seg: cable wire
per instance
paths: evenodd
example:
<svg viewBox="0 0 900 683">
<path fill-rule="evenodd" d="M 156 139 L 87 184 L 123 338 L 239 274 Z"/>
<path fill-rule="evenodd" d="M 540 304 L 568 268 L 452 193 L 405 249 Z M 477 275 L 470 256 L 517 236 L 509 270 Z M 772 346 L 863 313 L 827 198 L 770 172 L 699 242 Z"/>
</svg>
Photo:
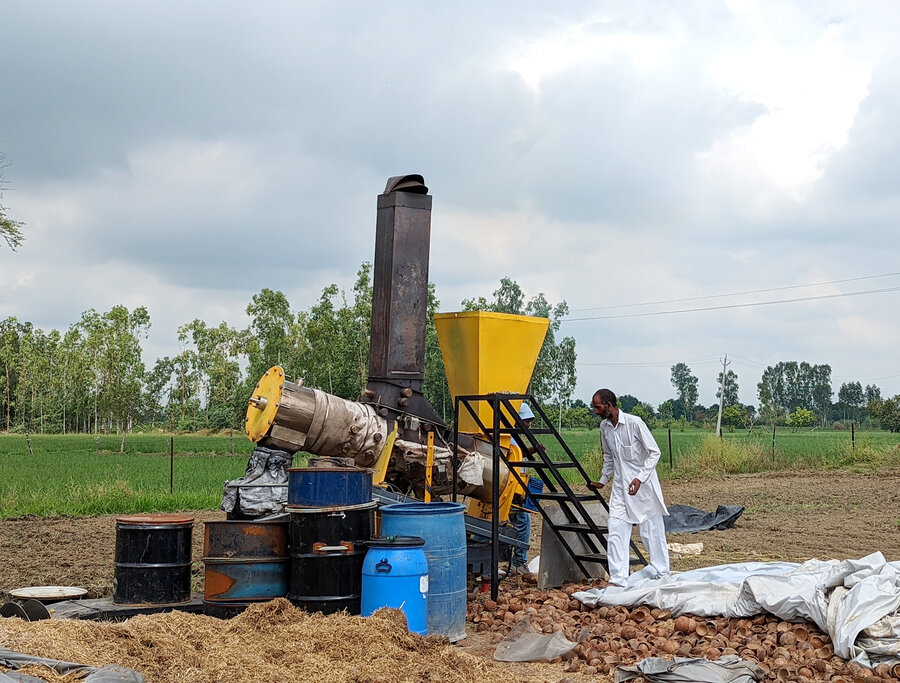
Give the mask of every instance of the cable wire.
<svg viewBox="0 0 900 683">
<path fill-rule="evenodd" d="M 741 296 L 750 294 L 763 293 L 836 284 L 857 281 L 890 277 L 900 275 L 900 272 L 866 276 L 815 283 L 744 291 L 727 294 L 710 295 L 631 304 L 620 304 L 607 306 L 573 309 L 569 312 L 580 312 L 644 306 L 704 300 L 734 296 Z"/>
<path fill-rule="evenodd" d="M 900 291 L 900 287 L 887 288 L 857 292 L 843 293 L 758 302 L 674 310 L 604 316 L 572 317 L 562 318 L 561 322 L 572 322 L 592 320 L 602 320 L 643 317 L 707 311 L 754 307 L 759 306 L 822 300 Z"/>
</svg>

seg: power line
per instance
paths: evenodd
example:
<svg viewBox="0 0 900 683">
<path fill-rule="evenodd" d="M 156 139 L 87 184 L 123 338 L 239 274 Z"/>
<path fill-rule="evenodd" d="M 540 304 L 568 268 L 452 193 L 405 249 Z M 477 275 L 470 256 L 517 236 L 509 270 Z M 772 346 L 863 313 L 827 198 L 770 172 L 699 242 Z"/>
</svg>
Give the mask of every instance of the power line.
<svg viewBox="0 0 900 683">
<path fill-rule="evenodd" d="M 718 356 L 701 356 L 671 361 L 656 361 L 613 363 L 576 362 L 576 366 L 583 367 L 628 368 L 644 368 L 649 369 L 661 367 L 670 367 L 678 362 L 690 363 L 695 367 L 706 367 L 719 364 Z M 732 353 L 728 356 L 738 365 L 747 370 L 763 371 L 769 367 L 764 363 L 743 357 Z M 863 377 L 833 377 L 831 382 L 854 381 L 870 381 L 890 379 L 900 377 L 900 373 L 886 375 Z"/>
<path fill-rule="evenodd" d="M 601 320 L 642 317 L 729 309 L 744 308 L 759 306 L 803 302 L 882 293 L 900 291 L 900 287 L 887 288 L 857 292 L 824 295 L 750 303 L 737 304 L 674 310 L 604 316 L 592 316 L 576 318 L 561 318 L 562 322 L 571 322 L 591 320 Z"/>
<path fill-rule="evenodd" d="M 674 361 L 676 362 L 644 363 L 582 363 L 576 362 L 576 366 L 585 367 L 598 367 L 621 368 L 645 368 L 670 367 L 678 362 L 685 362 L 683 361 Z M 705 367 L 718 364 L 718 361 L 704 361 L 702 362 L 691 362 L 694 367 Z"/>
<path fill-rule="evenodd" d="M 840 377 L 834 378 L 831 380 L 835 382 L 840 381 L 844 381 L 848 380 L 853 381 L 868 381 L 890 379 L 900 377 L 900 373 L 894 374 L 881 376 L 869 377 Z"/>
<path fill-rule="evenodd" d="M 900 272 L 891 273 L 835 280 L 823 282 L 744 291 L 727 294 L 721 294 L 665 300 L 652 302 L 645 302 L 630 304 L 621 304 L 606 306 L 575 309 L 571 309 L 571 312 L 580 312 L 644 306 L 686 302 L 745 295 L 819 286 L 857 281 L 890 277 L 900 275 Z"/>
<path fill-rule="evenodd" d="M 633 363 L 575 363 L 575 365 L 580 365 L 598 368 L 629 368 L 652 367 L 665 367 L 673 365 L 676 363 L 693 363 L 696 365 L 707 365 L 714 360 L 717 364 L 719 356 L 697 356 L 693 358 L 683 358 L 679 360 L 667 361 L 641 361 Z"/>
</svg>

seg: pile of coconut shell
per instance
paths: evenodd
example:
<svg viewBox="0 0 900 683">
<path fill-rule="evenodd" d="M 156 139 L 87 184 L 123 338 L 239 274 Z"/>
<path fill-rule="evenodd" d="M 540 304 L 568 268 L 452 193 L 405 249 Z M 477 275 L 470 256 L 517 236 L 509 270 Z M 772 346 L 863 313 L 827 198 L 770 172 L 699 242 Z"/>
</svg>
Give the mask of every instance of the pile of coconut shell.
<svg viewBox="0 0 900 683">
<path fill-rule="evenodd" d="M 561 630 L 568 639 L 575 641 L 586 635 L 573 650 L 562 657 L 567 671 L 585 674 L 611 674 L 618 665 L 631 665 L 649 657 L 703 657 L 713 661 L 728 653 L 755 662 L 766 672 L 766 680 L 810 682 L 821 681 L 852 683 L 871 683 L 900 680 L 900 666 L 881 665 L 871 670 L 835 656 L 830 638 L 811 623 L 787 623 L 765 614 L 749 619 L 725 618 L 705 618 L 683 615 L 676 618 L 668 611 L 640 606 L 634 608 L 602 606 L 591 608 L 572 598 L 572 594 L 592 586 L 568 584 L 558 591 L 511 586 L 502 587 L 497 600 L 491 600 L 488 593 L 472 593 L 468 608 L 468 619 L 476 625 L 476 631 L 493 633 L 492 642 L 500 642 L 516 624 L 528 617 L 533 628 L 548 635 Z"/>
</svg>

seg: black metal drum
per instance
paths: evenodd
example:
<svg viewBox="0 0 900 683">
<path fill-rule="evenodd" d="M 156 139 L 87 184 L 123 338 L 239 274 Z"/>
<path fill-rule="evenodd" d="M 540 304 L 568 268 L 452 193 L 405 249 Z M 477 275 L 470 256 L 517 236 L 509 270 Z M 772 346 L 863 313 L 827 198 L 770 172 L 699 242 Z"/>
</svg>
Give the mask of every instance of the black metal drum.
<svg viewBox="0 0 900 683">
<path fill-rule="evenodd" d="M 291 551 L 291 576 L 288 597 L 292 603 L 308 611 L 327 614 L 345 610 L 353 614 L 360 614 L 362 567 L 367 548 L 360 542 L 368 540 L 374 533 L 375 501 L 361 505 L 319 508 L 300 508 L 288 506 L 291 516 L 289 531 Z"/>
<path fill-rule="evenodd" d="M 163 604 L 187 602 L 191 599 L 191 545 L 194 517 L 172 514 L 142 514 L 116 518 L 116 539 L 114 581 L 114 604 Z"/>
</svg>

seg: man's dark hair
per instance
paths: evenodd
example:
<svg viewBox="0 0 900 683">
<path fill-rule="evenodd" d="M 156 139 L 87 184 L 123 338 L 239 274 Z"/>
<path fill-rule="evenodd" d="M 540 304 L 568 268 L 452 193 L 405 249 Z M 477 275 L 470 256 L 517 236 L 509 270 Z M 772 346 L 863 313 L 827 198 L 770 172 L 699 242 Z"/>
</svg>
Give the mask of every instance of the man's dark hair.
<svg viewBox="0 0 900 683">
<path fill-rule="evenodd" d="M 603 388 L 605 389 L 600 389 L 594 394 L 602 403 L 617 406 L 617 399 L 615 394 L 611 390 Z"/>
</svg>

